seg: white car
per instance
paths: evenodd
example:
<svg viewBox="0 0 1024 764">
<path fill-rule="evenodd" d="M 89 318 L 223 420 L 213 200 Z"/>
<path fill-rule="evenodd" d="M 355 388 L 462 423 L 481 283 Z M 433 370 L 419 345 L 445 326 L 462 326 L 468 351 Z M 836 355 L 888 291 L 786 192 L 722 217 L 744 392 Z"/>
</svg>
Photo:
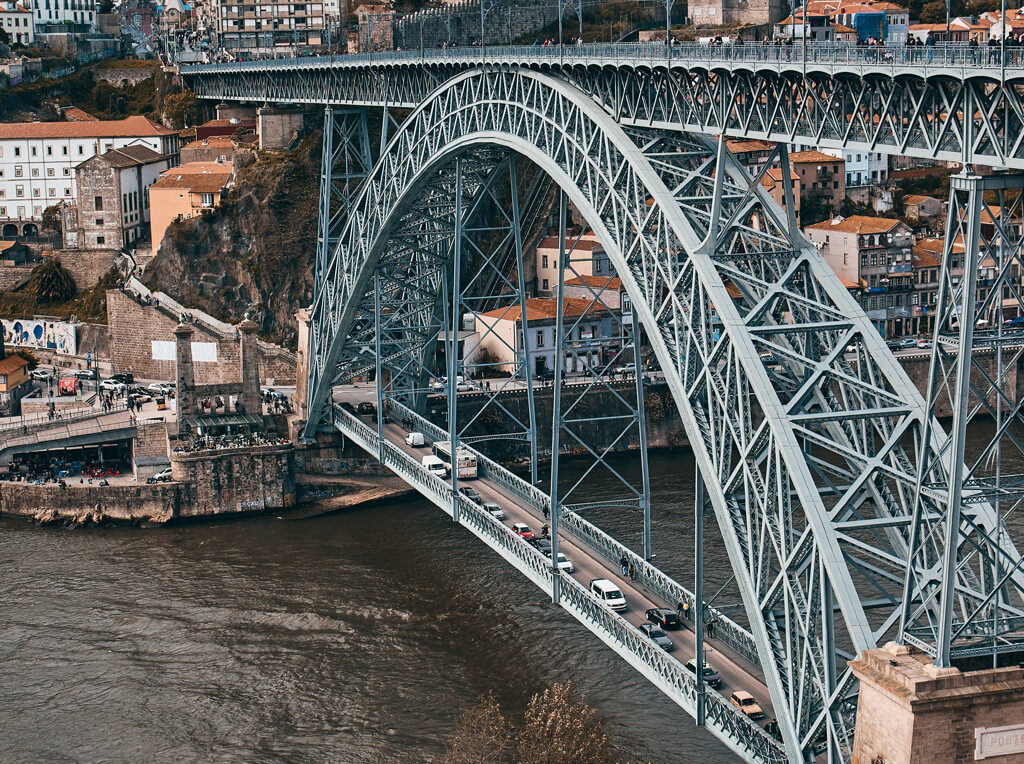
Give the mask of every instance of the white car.
<svg viewBox="0 0 1024 764">
<path fill-rule="evenodd" d="M 100 384 L 100 389 L 108 391 L 119 392 L 123 390 L 126 386 L 125 383 L 118 380 L 110 379 L 105 379 Z"/>
<path fill-rule="evenodd" d="M 158 382 L 156 383 L 152 383 L 147 386 L 147 389 L 159 395 L 166 395 L 175 389 L 175 383 L 162 383 Z"/>
<path fill-rule="evenodd" d="M 482 505 L 484 510 L 497 520 L 504 521 L 506 518 L 502 508 L 496 503 L 492 502 L 486 502 Z"/>
<path fill-rule="evenodd" d="M 571 560 L 563 553 L 559 551 L 558 556 L 558 569 L 571 574 L 575 572 L 575 567 Z"/>
<path fill-rule="evenodd" d="M 154 479 L 161 482 L 168 481 L 172 480 L 172 472 L 171 468 L 167 468 L 154 475 Z"/>
<path fill-rule="evenodd" d="M 405 443 L 412 447 L 423 447 L 425 443 L 423 434 L 419 432 L 414 431 L 408 433 L 405 437 Z"/>
<path fill-rule="evenodd" d="M 37 380 L 47 380 L 55 376 L 53 369 L 49 368 L 40 367 L 30 372 L 30 378 Z"/>
</svg>

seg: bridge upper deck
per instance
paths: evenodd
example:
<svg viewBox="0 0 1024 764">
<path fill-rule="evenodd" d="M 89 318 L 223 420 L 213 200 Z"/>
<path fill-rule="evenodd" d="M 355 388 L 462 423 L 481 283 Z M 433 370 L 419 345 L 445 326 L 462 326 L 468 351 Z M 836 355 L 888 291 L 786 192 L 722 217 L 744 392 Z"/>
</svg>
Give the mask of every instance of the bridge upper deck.
<svg viewBox="0 0 1024 764">
<path fill-rule="evenodd" d="M 485 67 L 519 68 L 556 74 L 605 107 L 621 125 L 770 141 L 1024 170 L 1024 55 L 1020 49 L 974 48 L 956 44 L 886 48 L 827 43 L 788 46 L 751 44 L 722 46 L 645 43 L 426 49 L 354 55 L 280 59 L 182 67 L 182 75 L 198 96 L 215 100 L 411 108 L 423 102 L 440 84 L 463 71 Z"/>
</svg>

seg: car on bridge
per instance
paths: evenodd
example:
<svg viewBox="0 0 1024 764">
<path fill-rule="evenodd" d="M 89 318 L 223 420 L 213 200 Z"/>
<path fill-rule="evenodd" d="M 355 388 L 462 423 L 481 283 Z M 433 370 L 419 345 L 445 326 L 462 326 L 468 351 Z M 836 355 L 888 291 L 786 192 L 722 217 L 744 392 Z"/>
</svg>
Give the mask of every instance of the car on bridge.
<svg viewBox="0 0 1024 764">
<path fill-rule="evenodd" d="M 374 404 L 368 401 L 363 401 L 358 404 L 357 411 L 359 415 L 376 415 L 376 408 Z"/>
<path fill-rule="evenodd" d="M 702 676 L 705 683 L 715 689 L 719 688 L 722 680 L 719 674 L 705 661 L 703 664 Z M 691 673 L 696 674 L 696 668 L 697 664 L 695 658 L 692 658 L 686 662 L 685 666 Z"/>
<path fill-rule="evenodd" d="M 590 582 L 591 592 L 606 605 L 611 609 L 618 612 L 627 610 L 627 603 L 618 586 L 608 579 L 595 579 Z"/>
<path fill-rule="evenodd" d="M 415 432 L 409 432 L 405 437 L 405 443 L 411 447 L 422 447 L 426 444 L 422 433 L 413 431 Z"/>
<path fill-rule="evenodd" d="M 666 608 L 653 608 L 646 611 L 645 615 L 647 620 L 667 630 L 676 630 L 682 628 L 682 622 L 676 611 Z"/>
<path fill-rule="evenodd" d="M 550 540 L 543 538 L 534 537 L 534 538 L 529 539 L 529 543 L 545 555 L 550 557 L 552 550 L 552 546 Z"/>
<path fill-rule="evenodd" d="M 732 693 L 729 699 L 730 703 L 750 719 L 760 719 L 764 717 L 764 713 L 751 694 L 745 691 L 738 690 Z"/>
<path fill-rule="evenodd" d="M 496 519 L 500 521 L 505 521 L 506 516 L 502 508 L 496 502 L 485 502 L 483 505 L 483 509 Z"/>
<path fill-rule="evenodd" d="M 470 500 L 478 504 L 482 503 L 481 497 L 478 491 L 470 486 L 460 486 L 458 490 L 464 496 Z"/>
<path fill-rule="evenodd" d="M 525 540 L 529 540 L 534 538 L 534 534 L 527 524 L 520 522 L 512 524 L 512 531 Z"/>
<path fill-rule="evenodd" d="M 675 646 L 671 640 L 663 630 L 658 625 L 650 623 L 643 623 L 638 628 L 644 634 L 654 643 L 669 653 L 674 650 Z"/>
<path fill-rule="evenodd" d="M 558 554 L 558 569 L 571 574 L 575 572 L 575 567 L 571 560 L 564 553 L 560 552 Z M 551 555 L 550 548 L 544 555 L 550 559 Z"/>
</svg>

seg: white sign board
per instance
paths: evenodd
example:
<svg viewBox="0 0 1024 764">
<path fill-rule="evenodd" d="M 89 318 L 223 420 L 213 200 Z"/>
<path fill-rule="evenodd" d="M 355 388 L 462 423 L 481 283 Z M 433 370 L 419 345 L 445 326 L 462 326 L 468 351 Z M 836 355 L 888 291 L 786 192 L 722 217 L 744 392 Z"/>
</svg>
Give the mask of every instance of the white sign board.
<svg viewBox="0 0 1024 764">
<path fill-rule="evenodd" d="M 217 363 L 217 344 L 205 342 L 191 342 L 193 362 Z M 154 341 L 152 343 L 152 358 L 156 361 L 176 361 L 176 343 L 172 341 Z"/>
<path fill-rule="evenodd" d="M 15 346 L 53 350 L 62 355 L 75 355 L 77 351 L 77 332 L 74 324 L 62 322 L 22 319 L 0 320 L 3 330 L 4 342 L 9 346 Z"/>
<path fill-rule="evenodd" d="M 987 728 L 975 728 L 976 741 L 975 760 L 980 760 L 1024 753 L 1024 723 L 1006 726 Z"/>
</svg>

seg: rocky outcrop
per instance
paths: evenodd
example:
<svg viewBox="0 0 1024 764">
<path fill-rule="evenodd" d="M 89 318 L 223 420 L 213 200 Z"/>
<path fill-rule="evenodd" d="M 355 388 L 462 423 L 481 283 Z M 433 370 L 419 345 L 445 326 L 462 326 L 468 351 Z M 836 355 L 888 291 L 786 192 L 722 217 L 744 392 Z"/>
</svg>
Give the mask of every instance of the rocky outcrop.
<svg viewBox="0 0 1024 764">
<path fill-rule="evenodd" d="M 169 227 L 159 251 L 147 265 L 144 280 L 150 287 L 166 293 L 182 304 L 196 307 L 232 324 L 241 321 L 246 313 L 259 325 L 261 336 L 294 349 L 296 340 L 294 313 L 298 306 L 308 304 L 312 296 L 312 267 L 316 250 L 319 173 L 320 133 L 314 130 L 291 152 L 267 152 L 237 173 L 234 186 L 220 206 L 202 217 L 180 221 Z"/>
</svg>

